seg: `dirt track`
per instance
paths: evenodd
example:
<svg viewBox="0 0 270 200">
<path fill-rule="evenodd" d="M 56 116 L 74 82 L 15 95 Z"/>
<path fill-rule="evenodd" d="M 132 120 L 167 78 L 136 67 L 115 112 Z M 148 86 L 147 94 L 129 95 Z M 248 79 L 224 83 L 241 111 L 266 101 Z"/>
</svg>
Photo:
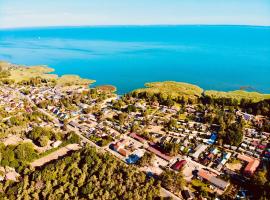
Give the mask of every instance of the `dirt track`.
<svg viewBox="0 0 270 200">
<path fill-rule="evenodd" d="M 53 160 L 55 160 L 62 156 L 63 156 L 69 152 L 70 151 L 77 150 L 81 148 L 78 144 L 70 144 L 57 150 L 48 155 L 45 156 L 41 158 L 36 160 L 30 164 L 30 166 L 35 167 L 39 167 Z"/>
</svg>

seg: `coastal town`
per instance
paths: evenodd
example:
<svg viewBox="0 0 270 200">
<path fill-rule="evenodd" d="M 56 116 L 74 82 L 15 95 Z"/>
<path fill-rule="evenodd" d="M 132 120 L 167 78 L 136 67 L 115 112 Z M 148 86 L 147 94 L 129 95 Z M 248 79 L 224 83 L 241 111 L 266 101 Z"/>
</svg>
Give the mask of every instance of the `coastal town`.
<svg viewBox="0 0 270 200">
<path fill-rule="evenodd" d="M 1 184 L 8 182 L 20 182 L 23 178 L 23 171 L 28 167 L 32 170 L 38 169 L 81 149 L 90 146 L 101 152 L 121 161 L 124 165 L 131 166 L 151 177 L 158 180 L 166 172 L 182 175 L 182 183 L 178 185 L 166 185 L 166 181 L 161 183 L 160 196 L 176 199 L 212 199 L 228 195 L 235 199 L 252 199 L 254 195 L 246 186 L 251 181 L 258 171 L 266 170 L 270 158 L 269 131 L 265 130 L 263 126 L 269 126 L 269 115 L 259 114 L 252 114 L 243 109 L 223 106 L 219 114 L 228 117 L 233 123 L 242 124 L 240 132 L 230 127 L 222 130 L 223 124 L 210 118 L 214 109 L 209 106 L 202 106 L 191 99 L 178 101 L 171 100 L 161 101 L 156 98 L 146 98 L 136 92 L 124 95 L 117 95 L 110 86 L 93 88 L 86 85 L 74 84 L 58 85 L 54 82 L 38 77 L 34 77 L 21 83 L 10 82 L 7 75 L 0 86 L 0 128 L 1 132 L 0 139 L 1 150 L 0 177 Z M 239 134 L 237 138 L 224 132 L 229 132 L 233 130 Z"/>
</svg>

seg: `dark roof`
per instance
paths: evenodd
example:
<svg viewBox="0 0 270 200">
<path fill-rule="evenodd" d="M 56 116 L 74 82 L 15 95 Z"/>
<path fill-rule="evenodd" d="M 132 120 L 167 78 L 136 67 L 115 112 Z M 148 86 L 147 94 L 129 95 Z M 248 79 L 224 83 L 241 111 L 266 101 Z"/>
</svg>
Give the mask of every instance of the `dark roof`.
<svg viewBox="0 0 270 200">
<path fill-rule="evenodd" d="M 193 198 L 193 193 L 188 190 L 184 190 L 183 189 L 182 194 L 184 198 L 184 199 L 188 199 Z"/>
</svg>

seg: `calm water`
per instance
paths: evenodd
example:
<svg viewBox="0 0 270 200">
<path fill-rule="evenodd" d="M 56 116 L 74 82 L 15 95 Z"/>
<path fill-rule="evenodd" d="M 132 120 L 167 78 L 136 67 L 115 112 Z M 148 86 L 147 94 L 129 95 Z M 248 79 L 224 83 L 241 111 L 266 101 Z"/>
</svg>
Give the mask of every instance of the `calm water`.
<svg viewBox="0 0 270 200">
<path fill-rule="evenodd" d="M 96 80 L 96 85 L 112 84 L 118 87 L 118 93 L 121 94 L 143 86 L 145 82 L 171 80 L 193 83 L 198 85 L 205 89 L 228 90 L 238 89 L 242 86 L 249 86 L 255 88 L 259 91 L 270 93 L 270 27 L 221 26 L 153 26 L 147 27 L 143 26 L 127 27 L 120 26 L 118 27 L 91 27 L 18 29 L 0 30 L 0 59 L 16 63 L 30 65 L 44 64 L 56 69 L 56 74 L 77 74 L 83 77 Z"/>
</svg>

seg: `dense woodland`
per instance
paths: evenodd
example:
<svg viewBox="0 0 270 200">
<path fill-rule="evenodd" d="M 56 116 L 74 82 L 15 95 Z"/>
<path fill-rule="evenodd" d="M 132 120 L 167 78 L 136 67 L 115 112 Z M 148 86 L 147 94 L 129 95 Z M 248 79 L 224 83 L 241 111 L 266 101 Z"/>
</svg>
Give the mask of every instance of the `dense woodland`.
<svg viewBox="0 0 270 200">
<path fill-rule="evenodd" d="M 4 183 L 0 183 L 0 199 L 26 199 L 51 199 L 49 200 L 58 199 L 130 199 L 134 200 L 149 199 L 159 199 L 160 182 L 152 178 L 147 177 L 144 173 L 137 170 L 133 167 L 128 167 L 108 154 L 97 153 L 95 149 L 88 147 L 83 149 L 63 158 L 53 162 L 38 170 L 32 171 L 26 169 L 24 172 L 25 174 L 20 182 L 14 183 L 8 182 Z"/>
</svg>

